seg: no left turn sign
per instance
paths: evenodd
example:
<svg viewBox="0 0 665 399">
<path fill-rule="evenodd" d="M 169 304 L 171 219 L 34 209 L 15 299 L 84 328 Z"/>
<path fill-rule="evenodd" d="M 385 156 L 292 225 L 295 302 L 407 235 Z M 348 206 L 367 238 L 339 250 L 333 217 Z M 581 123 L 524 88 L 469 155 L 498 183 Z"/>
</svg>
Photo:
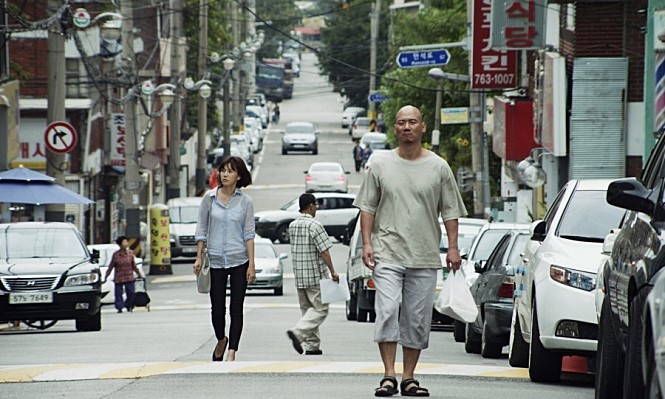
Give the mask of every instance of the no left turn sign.
<svg viewBox="0 0 665 399">
<path fill-rule="evenodd" d="M 48 125 L 45 132 L 44 139 L 47 148 L 51 151 L 58 153 L 66 153 L 71 151 L 76 144 L 78 139 L 76 131 L 73 126 L 66 122 L 58 121 L 59 122 L 54 122 Z"/>
</svg>

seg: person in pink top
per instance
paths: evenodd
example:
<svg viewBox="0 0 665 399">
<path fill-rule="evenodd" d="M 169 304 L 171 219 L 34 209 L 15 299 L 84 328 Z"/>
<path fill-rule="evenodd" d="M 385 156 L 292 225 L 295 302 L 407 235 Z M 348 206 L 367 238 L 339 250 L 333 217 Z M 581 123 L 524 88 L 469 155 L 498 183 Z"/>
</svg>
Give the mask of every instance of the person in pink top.
<svg viewBox="0 0 665 399">
<path fill-rule="evenodd" d="M 116 243 L 121 247 L 112 256 L 111 262 L 106 272 L 105 281 L 114 269 L 115 271 L 114 277 L 115 291 L 115 306 L 118 313 L 121 313 L 124 306 L 130 313 L 133 309 L 133 304 L 135 289 L 135 273 L 142 278 L 141 272 L 136 265 L 133 252 L 129 248 L 128 238 L 124 236 L 120 236 L 116 239 Z M 123 302 L 123 290 L 126 294 L 126 298 Z"/>
</svg>

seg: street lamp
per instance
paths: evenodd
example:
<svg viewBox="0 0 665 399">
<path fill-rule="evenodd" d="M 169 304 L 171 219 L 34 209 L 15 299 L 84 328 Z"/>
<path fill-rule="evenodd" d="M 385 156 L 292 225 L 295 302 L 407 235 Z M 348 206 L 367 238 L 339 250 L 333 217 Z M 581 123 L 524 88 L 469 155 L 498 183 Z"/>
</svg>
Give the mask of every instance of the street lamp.
<svg viewBox="0 0 665 399">
<path fill-rule="evenodd" d="M 230 153 L 230 128 L 232 125 L 230 119 L 231 119 L 230 102 L 231 102 L 230 95 L 230 76 L 235 65 L 235 60 L 227 55 L 222 62 L 223 67 L 226 72 L 223 83 L 223 95 L 224 99 L 223 108 L 223 140 L 222 147 L 225 155 L 228 156 Z"/>
<path fill-rule="evenodd" d="M 194 83 L 193 78 L 187 77 L 183 84 L 186 89 L 191 91 L 195 91 L 199 92 L 198 107 L 197 148 L 197 159 L 195 176 L 196 186 L 196 194 L 202 194 L 206 186 L 206 175 L 205 171 L 206 151 L 207 123 L 207 100 L 213 92 L 211 88 L 212 82 L 204 78 Z"/>
<path fill-rule="evenodd" d="M 438 156 L 439 154 L 440 132 L 439 128 L 441 123 L 440 116 L 441 118 L 442 95 L 442 82 L 445 77 L 444 72 L 439 68 L 431 68 L 428 72 L 428 76 L 429 76 L 437 81 L 436 103 L 435 108 L 435 116 L 434 129 L 432 130 L 431 139 L 432 149 Z"/>
</svg>

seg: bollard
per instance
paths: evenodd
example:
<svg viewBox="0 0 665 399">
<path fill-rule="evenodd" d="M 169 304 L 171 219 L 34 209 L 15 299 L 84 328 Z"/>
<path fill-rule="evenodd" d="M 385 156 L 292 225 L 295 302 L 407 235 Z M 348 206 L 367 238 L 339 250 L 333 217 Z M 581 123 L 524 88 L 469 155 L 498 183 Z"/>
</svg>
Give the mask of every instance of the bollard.
<svg viewBox="0 0 665 399">
<path fill-rule="evenodd" d="M 150 230 L 151 234 L 150 243 L 151 258 L 150 271 L 150 275 L 154 275 L 173 274 L 171 264 L 170 238 L 169 219 L 169 208 L 163 204 L 156 204 L 150 207 Z"/>
</svg>

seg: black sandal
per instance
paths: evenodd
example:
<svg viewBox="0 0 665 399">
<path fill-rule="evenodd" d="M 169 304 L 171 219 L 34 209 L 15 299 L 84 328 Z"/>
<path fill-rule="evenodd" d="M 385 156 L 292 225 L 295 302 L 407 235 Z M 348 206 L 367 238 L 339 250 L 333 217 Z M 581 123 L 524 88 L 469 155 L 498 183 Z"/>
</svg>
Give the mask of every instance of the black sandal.
<svg viewBox="0 0 665 399">
<path fill-rule="evenodd" d="M 398 388 L 397 389 L 398 384 L 396 378 L 391 376 L 384 376 L 380 383 L 380 387 L 375 389 L 375 397 L 387 397 L 395 395 L 399 393 Z"/>
<path fill-rule="evenodd" d="M 402 396 L 427 397 L 429 397 L 429 393 L 427 389 L 420 387 L 419 382 L 412 378 L 401 381 L 400 387 Z"/>
</svg>

